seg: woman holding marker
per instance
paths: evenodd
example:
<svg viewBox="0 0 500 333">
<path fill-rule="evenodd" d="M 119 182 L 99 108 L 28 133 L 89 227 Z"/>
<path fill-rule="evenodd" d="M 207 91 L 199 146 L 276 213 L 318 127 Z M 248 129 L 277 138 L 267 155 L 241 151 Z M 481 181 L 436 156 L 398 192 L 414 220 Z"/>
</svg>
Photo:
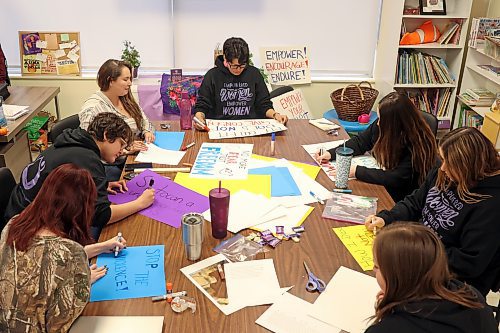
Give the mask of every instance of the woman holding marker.
<svg viewBox="0 0 500 333">
<path fill-rule="evenodd" d="M 376 299 L 374 322 L 365 333 L 394 332 L 417 333 L 429 332 L 450 333 L 454 332 L 471 333 L 479 332 L 488 333 L 499 332 L 492 311 L 486 304 L 485 300 L 477 290 L 470 286 L 454 279 L 448 269 L 446 253 L 441 241 L 433 231 L 422 225 L 410 223 L 397 223 L 386 228 L 375 238 L 373 248 L 374 270 L 377 281 L 381 289 Z"/>
<path fill-rule="evenodd" d="M 485 295 L 494 287 L 500 275 L 500 208 L 500 157 L 489 140 L 478 129 L 462 127 L 454 130 L 445 135 L 440 142 L 439 152 L 442 159 L 441 167 L 430 172 L 427 178 L 420 188 L 395 205 L 390 211 L 381 211 L 375 216 L 369 216 L 364 223 L 368 229 L 379 228 L 398 220 L 409 221 L 419 221 L 436 232 L 443 243 L 446 250 L 450 270 L 457 275 L 457 278 L 473 286 Z"/>
<path fill-rule="evenodd" d="M 207 72 L 199 89 L 197 101 L 194 107 L 195 111 L 194 121 L 195 128 L 199 130 L 207 130 L 205 118 L 232 120 L 266 118 L 274 119 L 281 123 L 286 123 L 288 119 L 286 115 L 282 115 L 274 110 L 267 87 L 261 74 L 257 68 L 249 64 L 249 58 L 250 54 L 248 45 L 242 38 L 232 37 L 225 41 L 223 47 L 223 55 L 218 56 L 215 62 L 216 66 Z"/>
<path fill-rule="evenodd" d="M 370 151 L 382 169 L 369 168 L 352 164 L 349 177 L 354 177 L 365 182 L 383 185 L 394 200 L 399 201 L 421 185 L 429 171 L 437 164 L 437 147 L 433 133 L 421 114 L 406 95 L 396 92 L 392 92 L 380 100 L 378 110 L 378 121 L 373 123 L 364 131 L 345 142 L 345 146 L 354 150 L 354 155 L 362 155 Z M 317 152 L 314 156 L 318 162 L 335 159 L 335 148 L 323 153 Z M 336 171 L 332 171 L 333 176 Z"/>
</svg>

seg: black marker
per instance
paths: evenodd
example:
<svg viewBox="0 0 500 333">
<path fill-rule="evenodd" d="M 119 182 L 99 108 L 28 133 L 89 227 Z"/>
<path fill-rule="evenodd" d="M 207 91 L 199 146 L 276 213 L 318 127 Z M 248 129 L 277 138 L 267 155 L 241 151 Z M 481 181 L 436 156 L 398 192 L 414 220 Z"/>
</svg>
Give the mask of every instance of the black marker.
<svg viewBox="0 0 500 333">
<path fill-rule="evenodd" d="M 149 189 L 152 189 L 152 187 L 154 184 L 154 179 L 150 179 L 149 184 Z"/>
</svg>

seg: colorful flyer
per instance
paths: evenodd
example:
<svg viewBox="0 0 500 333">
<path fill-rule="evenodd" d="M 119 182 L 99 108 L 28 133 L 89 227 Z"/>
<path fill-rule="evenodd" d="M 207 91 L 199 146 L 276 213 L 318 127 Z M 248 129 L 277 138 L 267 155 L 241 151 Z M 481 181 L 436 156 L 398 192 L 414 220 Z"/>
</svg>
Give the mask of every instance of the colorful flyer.
<svg viewBox="0 0 500 333">
<path fill-rule="evenodd" d="M 38 47 L 36 45 L 40 38 L 38 33 L 29 33 L 27 34 L 22 34 L 22 38 L 23 50 L 24 54 L 27 55 L 36 54 L 42 52 L 42 49 Z"/>
<path fill-rule="evenodd" d="M 197 157 L 191 170 L 190 177 L 195 178 L 233 179 L 246 179 L 248 175 L 248 163 L 252 153 L 253 144 L 216 143 L 203 143 L 198 153 Z"/>
<path fill-rule="evenodd" d="M 22 70 L 23 73 L 32 74 L 41 74 L 41 66 L 42 62 L 39 60 L 37 60 L 37 58 L 35 54 L 31 54 L 33 55 L 23 55 L 23 59 Z"/>
</svg>

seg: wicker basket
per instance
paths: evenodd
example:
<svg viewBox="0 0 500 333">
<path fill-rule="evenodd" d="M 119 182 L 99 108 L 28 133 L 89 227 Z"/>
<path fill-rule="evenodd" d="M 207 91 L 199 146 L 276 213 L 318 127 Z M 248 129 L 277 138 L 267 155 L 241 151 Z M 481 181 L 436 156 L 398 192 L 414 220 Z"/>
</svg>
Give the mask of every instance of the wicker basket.
<svg viewBox="0 0 500 333">
<path fill-rule="evenodd" d="M 356 85 L 352 84 L 340 89 L 333 91 L 330 96 L 333 105 L 338 115 L 339 119 L 346 121 L 357 121 L 360 114 L 369 114 L 379 92 L 371 86 L 370 82 L 364 81 Z M 370 87 L 361 87 L 362 83 L 367 83 Z"/>
</svg>

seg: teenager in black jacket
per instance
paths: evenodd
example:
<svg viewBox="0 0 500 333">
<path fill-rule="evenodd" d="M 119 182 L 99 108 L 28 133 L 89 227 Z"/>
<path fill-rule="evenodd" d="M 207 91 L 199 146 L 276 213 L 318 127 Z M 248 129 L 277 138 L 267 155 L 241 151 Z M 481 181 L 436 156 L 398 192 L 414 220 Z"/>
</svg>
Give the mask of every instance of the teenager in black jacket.
<svg viewBox="0 0 500 333">
<path fill-rule="evenodd" d="M 381 227 L 394 221 L 419 221 L 431 228 L 439 235 L 446 249 L 450 270 L 457 275 L 457 278 L 474 286 L 485 296 L 493 286 L 500 275 L 500 157 L 489 140 L 477 129 L 464 127 L 452 131 L 443 137 L 440 143 L 439 151 L 443 162 L 439 170 L 433 170 L 419 189 L 398 203 L 389 211 L 383 211 L 366 219 L 366 228 Z"/>
<path fill-rule="evenodd" d="M 486 304 L 484 299 L 480 293 L 472 287 L 453 279 L 448 269 L 446 254 L 442 243 L 434 232 L 423 225 L 412 223 L 395 223 L 381 231 L 375 239 L 373 247 L 374 263 L 374 271 L 381 290 L 377 295 L 375 316 L 373 324 L 367 329 L 365 333 L 421 333 L 428 332 L 451 333 L 497 333 L 498 329 L 492 311 Z"/>
<path fill-rule="evenodd" d="M 378 169 L 352 165 L 349 176 L 354 177 L 362 181 L 375 184 L 383 185 L 394 200 L 399 201 L 409 194 L 422 183 L 430 170 L 437 164 L 437 149 L 434 135 L 420 112 L 406 95 L 396 92 L 392 92 L 380 100 L 378 110 L 379 120 L 373 123 L 365 130 L 347 141 L 345 146 L 354 149 L 354 156 L 362 155 L 370 151 L 382 168 Z M 320 156 L 315 156 L 318 161 L 335 159 L 335 149 L 331 149 Z"/>
<path fill-rule="evenodd" d="M 207 72 L 199 89 L 197 101 L 194 107 L 195 111 L 195 117 L 205 124 L 205 118 L 214 119 L 242 119 L 273 118 L 282 123 L 286 123 L 288 119 L 286 115 L 282 115 L 274 111 L 267 87 L 260 72 L 256 67 L 249 65 L 249 51 L 248 44 L 241 38 L 232 37 L 225 41 L 223 47 L 223 55 L 217 57 L 216 66 Z M 204 128 L 195 122 L 196 129 L 202 130 Z"/>
</svg>

